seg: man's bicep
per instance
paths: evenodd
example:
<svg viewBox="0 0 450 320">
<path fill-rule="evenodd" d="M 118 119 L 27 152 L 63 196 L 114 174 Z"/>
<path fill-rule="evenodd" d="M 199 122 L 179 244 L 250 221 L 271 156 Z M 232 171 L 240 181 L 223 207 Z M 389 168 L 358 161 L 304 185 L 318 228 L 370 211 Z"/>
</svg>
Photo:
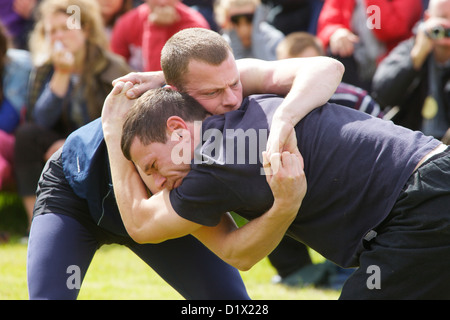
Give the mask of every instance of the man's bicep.
<svg viewBox="0 0 450 320">
<path fill-rule="evenodd" d="M 240 76 L 243 92 L 244 97 L 254 94 L 267 93 L 277 93 L 275 92 L 266 92 L 265 88 L 266 84 L 263 80 L 267 77 L 268 70 L 264 69 L 265 63 L 261 60 L 249 58 L 242 59 L 236 60 L 236 62 Z"/>
<path fill-rule="evenodd" d="M 175 210 L 172 205 L 170 201 L 170 197 L 169 196 L 170 192 L 166 190 L 163 191 L 164 200 L 168 209 L 169 219 L 167 228 L 172 232 L 173 238 L 176 238 L 190 234 L 202 227 L 202 225 L 186 219 L 179 215 Z"/>
<path fill-rule="evenodd" d="M 231 232 L 235 231 L 238 227 L 229 213 L 223 214 L 221 220 L 217 226 L 211 227 L 203 226 L 192 232 L 192 235 L 205 245 L 206 247 L 212 251 L 221 258 L 225 260 L 227 249 L 227 243 L 226 239 L 229 237 Z"/>
<path fill-rule="evenodd" d="M 179 238 L 192 233 L 202 226 L 186 219 L 177 214 L 177 213 L 170 204 L 169 195 L 169 191 L 165 190 L 150 197 L 139 210 L 148 212 L 148 214 L 144 216 L 144 221 L 141 220 L 140 227 L 136 228 L 130 236 L 138 243 L 159 243 L 171 239 Z"/>
</svg>

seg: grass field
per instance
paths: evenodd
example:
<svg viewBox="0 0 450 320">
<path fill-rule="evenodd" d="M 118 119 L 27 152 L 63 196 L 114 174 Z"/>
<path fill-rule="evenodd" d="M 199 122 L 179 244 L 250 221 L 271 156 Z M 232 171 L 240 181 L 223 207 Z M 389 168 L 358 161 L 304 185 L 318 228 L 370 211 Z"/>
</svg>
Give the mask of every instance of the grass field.
<svg viewBox="0 0 450 320">
<path fill-rule="evenodd" d="M 79 296 L 79 300 L 139 300 L 143 299 L 160 300 L 179 300 L 183 298 L 132 252 L 125 247 L 117 245 L 109 245 L 101 248 L 96 254 L 84 280 Z M 26 276 L 26 267 L 27 245 L 19 243 L 20 237 L 26 229 L 26 217 L 20 204 L 14 196 L 2 194 L 0 198 L 0 231 L 8 231 L 11 235 L 11 242 L 4 244 L 0 244 L 0 300 L 28 300 Z M 332 290 L 322 290 L 311 288 L 292 289 L 285 286 L 271 283 L 271 278 L 276 274 L 266 258 L 249 271 L 241 273 L 252 300 L 334 300 L 338 298 L 340 292 Z M 323 259 L 318 256 L 312 256 L 317 262 Z"/>
<path fill-rule="evenodd" d="M 79 297 L 80 300 L 129 300 L 153 299 L 162 300 L 174 300 L 183 299 L 177 292 L 168 285 L 153 271 L 127 248 L 116 245 L 109 245 L 101 248 L 96 254 L 84 281 Z M 252 300 L 334 300 L 338 298 L 339 292 L 331 290 L 322 290 L 311 288 L 293 289 L 280 285 L 271 284 L 270 279 L 276 273 L 267 260 L 263 260 L 249 271 L 241 273 Z M 0 300 L 21 300 L 28 299 L 26 279 L 26 245 L 17 243 L 0 245 Z"/>
</svg>

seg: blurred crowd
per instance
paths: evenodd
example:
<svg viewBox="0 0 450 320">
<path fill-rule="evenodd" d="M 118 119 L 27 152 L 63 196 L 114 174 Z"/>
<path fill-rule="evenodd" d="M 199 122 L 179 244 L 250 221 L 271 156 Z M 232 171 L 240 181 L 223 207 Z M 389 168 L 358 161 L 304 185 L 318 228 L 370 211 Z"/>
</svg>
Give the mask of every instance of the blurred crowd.
<svg viewBox="0 0 450 320">
<path fill-rule="evenodd" d="M 346 67 L 343 81 L 333 97 L 333 101 L 362 111 L 438 138 L 448 144 L 450 135 L 450 0 L 144 0 L 2 0 L 0 11 L 0 141 L 0 191 L 16 192 L 21 198 L 31 223 L 37 182 L 47 159 L 60 147 L 71 132 L 100 116 L 104 100 L 112 88 L 111 81 L 132 71 L 160 71 L 160 52 L 166 41 L 179 30 L 191 27 L 209 28 L 219 33 L 230 43 L 236 59 L 251 58 L 270 60 L 327 55 L 340 60 Z M 286 238 L 269 257 L 278 274 L 278 281 L 290 285 L 321 285 L 338 288 L 346 274 L 329 264 L 313 265 L 307 248 Z"/>
</svg>

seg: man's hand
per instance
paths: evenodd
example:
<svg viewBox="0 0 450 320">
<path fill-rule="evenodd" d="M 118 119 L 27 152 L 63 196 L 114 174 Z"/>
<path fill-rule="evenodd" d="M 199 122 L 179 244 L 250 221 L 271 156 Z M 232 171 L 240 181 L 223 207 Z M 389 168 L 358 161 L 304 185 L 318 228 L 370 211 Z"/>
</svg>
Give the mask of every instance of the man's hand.
<svg viewBox="0 0 450 320">
<path fill-rule="evenodd" d="M 290 152 L 276 153 L 272 154 L 268 160 L 267 155 L 264 151 L 263 156 L 264 161 L 263 165 L 266 176 L 266 179 L 272 191 L 274 198 L 274 208 L 278 208 L 279 212 L 283 214 L 287 214 L 294 219 L 297 214 L 307 190 L 307 183 L 303 167 L 303 160 L 299 154 L 289 153 Z"/>
<path fill-rule="evenodd" d="M 293 154 L 297 155 L 301 160 L 302 168 L 303 166 L 303 160 L 297 146 L 297 139 L 295 134 L 294 125 L 296 125 L 292 123 L 292 119 L 286 119 L 282 118 L 283 114 L 276 112 L 274 117 L 272 121 L 270 132 L 268 138 L 266 150 L 267 157 L 270 158 L 273 154 L 277 153 L 281 153 L 286 151 Z"/>
<path fill-rule="evenodd" d="M 136 72 L 130 73 L 113 81 L 113 85 L 115 85 L 119 82 L 130 82 L 134 85 L 126 91 L 126 96 L 130 99 L 135 99 L 141 96 L 142 94 L 151 89 L 159 88 L 165 85 L 165 80 L 164 75 L 162 71 L 156 71 L 154 72 Z"/>
<path fill-rule="evenodd" d="M 111 138 L 115 140 L 119 143 L 121 138 L 122 131 L 122 127 L 127 113 L 131 107 L 134 103 L 134 100 L 129 99 L 125 93 L 133 87 L 133 83 L 129 82 L 115 82 L 115 85 L 110 93 L 107 97 L 104 104 L 102 111 L 102 125 L 105 139 Z"/>
</svg>

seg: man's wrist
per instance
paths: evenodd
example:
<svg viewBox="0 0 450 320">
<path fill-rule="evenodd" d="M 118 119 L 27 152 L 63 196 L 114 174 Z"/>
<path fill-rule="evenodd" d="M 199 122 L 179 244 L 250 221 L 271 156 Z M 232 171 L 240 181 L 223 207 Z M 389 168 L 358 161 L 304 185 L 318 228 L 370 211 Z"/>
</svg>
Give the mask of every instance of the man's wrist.
<svg viewBox="0 0 450 320">
<path fill-rule="evenodd" d="M 111 144 L 115 142 L 116 142 L 120 145 L 121 138 L 122 134 L 122 132 L 121 127 L 119 131 L 117 128 L 117 125 L 108 124 L 108 122 L 104 122 L 102 123 L 103 135 L 105 140 L 107 144 Z"/>
<path fill-rule="evenodd" d="M 272 206 L 272 215 L 277 217 L 290 218 L 294 219 L 297 214 L 300 207 L 300 206 L 295 204 L 292 200 L 293 199 L 287 199 L 283 200 L 275 198 L 274 202 Z"/>
</svg>

